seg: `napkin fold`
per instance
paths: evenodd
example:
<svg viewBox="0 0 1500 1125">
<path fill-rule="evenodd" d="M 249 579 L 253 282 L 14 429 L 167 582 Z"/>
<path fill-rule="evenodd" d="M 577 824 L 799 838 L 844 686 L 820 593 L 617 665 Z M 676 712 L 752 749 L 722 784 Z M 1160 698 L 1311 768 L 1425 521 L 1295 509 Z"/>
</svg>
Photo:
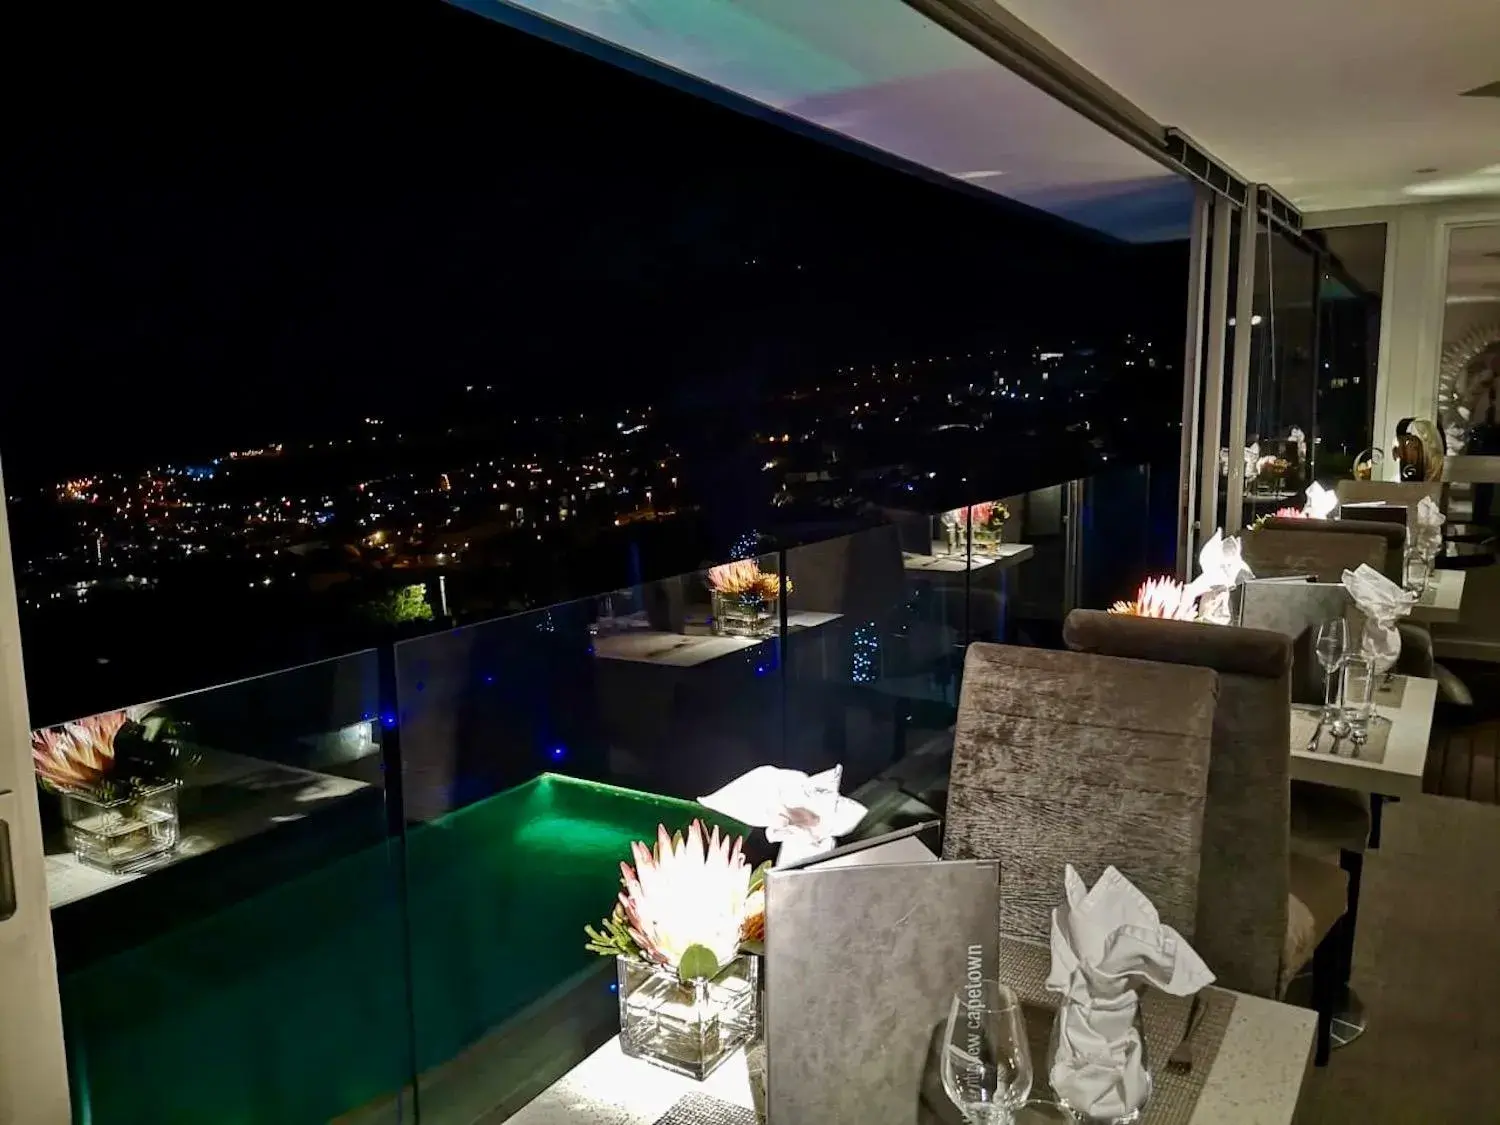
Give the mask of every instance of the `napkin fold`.
<svg viewBox="0 0 1500 1125">
<path fill-rule="evenodd" d="M 1249 566 L 1243 561 L 1239 537 L 1225 537 L 1221 528 L 1201 547 L 1198 559 L 1201 573 L 1187 587 L 1185 599 L 1199 599 L 1199 619 L 1208 623 L 1229 624 L 1231 619 L 1229 599 L 1230 591 L 1233 586 L 1255 576 Z"/>
<path fill-rule="evenodd" d="M 1328 519 L 1338 505 L 1337 494 L 1333 491 L 1325 488 L 1315 481 L 1305 491 L 1306 500 L 1304 511 L 1308 517 L 1316 519 Z"/>
<path fill-rule="evenodd" d="M 1054 1091 L 1074 1111 L 1099 1120 L 1122 1117 L 1146 1104 L 1151 1088 L 1140 1031 L 1137 1025 L 1138 989 L 1149 984 L 1175 996 L 1189 996 L 1213 982 L 1214 975 L 1178 931 L 1163 923 L 1151 901 L 1113 866 L 1107 868 L 1092 889 L 1088 888 L 1071 864 L 1065 870 L 1066 902 L 1051 912 L 1051 970 L 1045 986 L 1062 997 L 1049 1075 Z"/>
<path fill-rule="evenodd" d="M 1430 496 L 1422 496 L 1418 504 L 1415 516 L 1415 529 L 1412 549 L 1424 558 L 1430 565 L 1442 550 L 1442 529 L 1445 522 L 1445 516 Z"/>
<path fill-rule="evenodd" d="M 1409 614 L 1417 596 L 1398 585 L 1367 564 L 1361 564 L 1355 571 L 1343 571 L 1342 583 L 1366 619 L 1361 642 L 1361 652 L 1370 662 L 1374 671 L 1382 674 L 1396 663 L 1401 651 L 1401 639 L 1395 621 Z"/>
<path fill-rule="evenodd" d="M 700 804 L 752 827 L 764 828 L 768 842 L 780 844 L 776 864 L 790 863 L 832 850 L 838 837 L 852 831 L 868 812 L 864 805 L 840 795 L 841 765 L 811 776 L 801 771 L 761 765 L 711 794 L 698 798 Z"/>
</svg>

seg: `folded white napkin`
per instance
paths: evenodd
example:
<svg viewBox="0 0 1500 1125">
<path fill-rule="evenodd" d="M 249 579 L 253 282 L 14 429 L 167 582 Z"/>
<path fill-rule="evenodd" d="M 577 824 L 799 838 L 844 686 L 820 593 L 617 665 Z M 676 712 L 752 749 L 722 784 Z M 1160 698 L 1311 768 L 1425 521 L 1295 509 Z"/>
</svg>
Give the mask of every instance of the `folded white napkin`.
<svg viewBox="0 0 1500 1125">
<path fill-rule="evenodd" d="M 1383 672 L 1395 665 L 1401 650 L 1400 634 L 1395 625 L 1398 618 L 1408 615 L 1417 596 L 1393 582 L 1367 564 L 1361 564 L 1356 571 L 1343 571 L 1342 583 L 1366 618 L 1360 649 L 1376 672 Z"/>
<path fill-rule="evenodd" d="M 1054 1091 L 1074 1111 L 1099 1119 L 1119 1118 L 1144 1105 L 1152 1086 L 1143 1055 L 1144 1047 L 1136 1025 L 1137 989 L 1149 983 L 1177 997 L 1191 995 L 1214 981 L 1214 975 L 1180 934 L 1162 922 L 1152 903 L 1119 870 L 1109 866 L 1092 889 L 1087 888 L 1071 864 L 1065 870 L 1067 902 L 1052 911 L 1051 968 L 1046 987 L 1062 996 L 1055 1053 L 1048 1071 Z"/>
<path fill-rule="evenodd" d="M 800 771 L 769 766 L 756 767 L 709 796 L 699 797 L 699 804 L 752 826 L 765 829 L 767 841 L 780 844 L 776 863 L 789 863 L 833 850 L 836 838 L 853 830 L 868 812 L 863 805 L 840 795 L 841 765 L 812 776 Z"/>
<path fill-rule="evenodd" d="M 1331 490 L 1326 489 L 1315 481 L 1305 491 L 1306 501 L 1304 507 L 1304 513 L 1311 518 L 1318 519 L 1329 519 L 1338 504 L 1336 493 Z"/>
<path fill-rule="evenodd" d="M 1258 478 L 1261 460 L 1259 443 L 1255 442 L 1244 448 L 1244 479 L 1246 483 Z"/>
<path fill-rule="evenodd" d="M 1422 496 L 1418 504 L 1415 519 L 1415 533 L 1412 548 L 1431 563 L 1442 550 L 1442 529 L 1445 522 L 1445 516 L 1430 496 Z"/>
<path fill-rule="evenodd" d="M 1186 599 L 1199 598 L 1199 619 L 1209 623 L 1226 624 L 1230 622 L 1229 594 L 1233 586 L 1255 576 L 1249 566 L 1242 560 L 1240 540 L 1236 537 L 1224 537 L 1221 529 L 1217 529 L 1212 537 L 1201 549 L 1199 555 L 1200 574 L 1187 586 Z"/>
</svg>

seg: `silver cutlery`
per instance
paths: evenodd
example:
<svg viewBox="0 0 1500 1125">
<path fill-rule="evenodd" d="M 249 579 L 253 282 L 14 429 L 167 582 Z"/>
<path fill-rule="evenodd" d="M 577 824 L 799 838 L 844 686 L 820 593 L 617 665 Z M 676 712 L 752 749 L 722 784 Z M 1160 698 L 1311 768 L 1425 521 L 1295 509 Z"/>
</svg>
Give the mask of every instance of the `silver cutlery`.
<svg viewBox="0 0 1500 1125">
<path fill-rule="evenodd" d="M 1192 1041 L 1207 1010 L 1207 1005 L 1200 994 L 1195 993 L 1192 998 L 1186 1029 L 1181 1040 L 1168 1059 L 1169 1068 L 1185 1071 L 1191 1070 L 1194 1060 L 1194 1047 Z"/>
<path fill-rule="evenodd" d="M 1320 716 L 1313 733 L 1308 742 L 1305 749 L 1306 753 L 1315 753 L 1323 730 L 1324 722 L 1324 718 Z"/>
</svg>

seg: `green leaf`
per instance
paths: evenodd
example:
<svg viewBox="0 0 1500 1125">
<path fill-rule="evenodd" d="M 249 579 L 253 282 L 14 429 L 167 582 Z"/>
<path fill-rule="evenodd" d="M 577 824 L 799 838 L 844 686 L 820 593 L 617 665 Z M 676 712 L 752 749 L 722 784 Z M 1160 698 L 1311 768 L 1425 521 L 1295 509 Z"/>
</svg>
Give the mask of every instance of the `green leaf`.
<svg viewBox="0 0 1500 1125">
<path fill-rule="evenodd" d="M 720 966 L 714 952 L 699 943 L 687 947 L 679 961 L 678 972 L 679 979 L 684 982 L 689 982 L 694 980 L 711 978 L 717 974 Z"/>
<path fill-rule="evenodd" d="M 749 890 L 753 892 L 761 888 L 765 881 L 767 872 L 772 865 L 772 861 L 765 861 L 754 869 L 750 878 L 749 885 Z"/>
</svg>

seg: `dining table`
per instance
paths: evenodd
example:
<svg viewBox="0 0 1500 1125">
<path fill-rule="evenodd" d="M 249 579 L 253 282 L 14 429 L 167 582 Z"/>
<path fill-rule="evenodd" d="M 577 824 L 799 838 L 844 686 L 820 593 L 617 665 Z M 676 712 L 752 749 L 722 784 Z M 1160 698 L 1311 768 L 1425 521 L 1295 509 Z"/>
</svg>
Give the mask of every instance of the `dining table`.
<svg viewBox="0 0 1500 1125">
<path fill-rule="evenodd" d="M 626 1055 L 615 1035 L 503 1122 L 512 1125 L 764 1125 L 764 1038 L 736 1052 L 701 1082 Z M 1224 1018 L 1215 1050 L 1196 1064 L 1206 1068 L 1188 1114 L 1168 1118 L 1189 1125 L 1291 1125 L 1311 1056 L 1316 1020 L 1314 1011 L 1260 997 L 1211 987 L 1203 991 Z M 936 856 L 913 836 L 890 844 L 878 861 L 869 851 L 831 859 L 833 863 L 894 862 L 909 863 L 936 860 Z M 1017 951 L 1029 945 L 1001 937 L 1002 965 L 1018 966 Z M 1045 946 L 1032 949 L 1036 961 L 1023 976 L 1045 975 L 1048 956 Z M 1144 1122 L 1160 1119 L 1151 1109 Z M 1034 1057 L 1034 1066 L 1041 1068 L 1045 1061 Z M 1020 989 L 1020 979 L 1009 981 Z"/>
<path fill-rule="evenodd" d="M 1467 571 L 1462 569 L 1445 569 L 1433 571 L 1417 601 L 1412 605 L 1410 616 L 1412 620 L 1432 624 L 1453 624 L 1460 621 Z"/>
<path fill-rule="evenodd" d="M 1350 739 L 1339 740 L 1336 745 L 1324 733 L 1314 745 L 1312 736 L 1319 731 L 1320 707 L 1293 705 L 1290 727 L 1291 777 L 1297 780 L 1344 788 L 1385 797 L 1403 797 L 1421 794 L 1437 696 L 1437 680 L 1394 675 L 1376 692 L 1371 737 L 1362 747 Z"/>
</svg>

